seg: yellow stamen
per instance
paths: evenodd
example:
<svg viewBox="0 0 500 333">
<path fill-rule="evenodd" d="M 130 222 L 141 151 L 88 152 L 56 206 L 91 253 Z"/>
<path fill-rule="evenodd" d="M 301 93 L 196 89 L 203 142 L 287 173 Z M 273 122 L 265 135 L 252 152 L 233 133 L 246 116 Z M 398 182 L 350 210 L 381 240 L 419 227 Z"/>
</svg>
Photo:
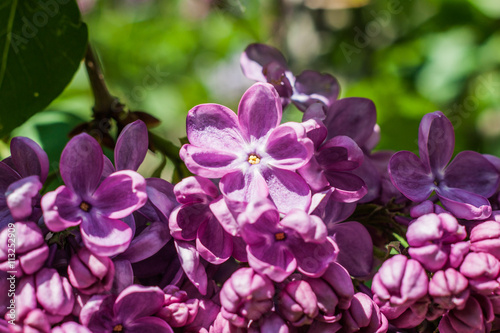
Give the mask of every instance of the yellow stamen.
<svg viewBox="0 0 500 333">
<path fill-rule="evenodd" d="M 285 240 L 286 236 L 284 232 L 278 232 L 280 233 L 276 233 L 275 236 L 275 240 L 280 241 Z"/>
<path fill-rule="evenodd" d="M 117 324 L 113 329 L 113 332 L 122 332 L 123 330 L 123 326 L 121 324 Z"/>
<path fill-rule="evenodd" d="M 248 156 L 248 162 L 253 165 L 259 164 L 260 162 L 260 157 L 258 155 L 252 154 Z"/>
<path fill-rule="evenodd" d="M 84 211 L 87 212 L 89 211 L 91 207 L 90 204 L 86 203 L 87 202 L 82 201 L 79 207 Z"/>
</svg>

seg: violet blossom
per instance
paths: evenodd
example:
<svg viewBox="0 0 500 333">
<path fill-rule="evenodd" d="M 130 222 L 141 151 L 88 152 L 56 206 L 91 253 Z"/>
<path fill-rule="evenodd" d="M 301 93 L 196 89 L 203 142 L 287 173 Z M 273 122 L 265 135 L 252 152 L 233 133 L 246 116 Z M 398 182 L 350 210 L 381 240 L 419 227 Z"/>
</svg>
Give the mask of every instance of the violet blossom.
<svg viewBox="0 0 500 333">
<path fill-rule="evenodd" d="M 74 226 L 80 226 L 83 242 L 88 249 L 97 255 L 106 256 L 112 256 L 124 251 L 128 246 L 132 237 L 132 230 L 128 225 L 119 219 L 126 217 L 145 204 L 147 199 L 145 179 L 135 172 L 124 170 L 113 173 L 100 182 L 103 171 L 103 154 L 101 148 L 95 139 L 86 134 L 80 134 L 71 139 L 63 151 L 60 162 L 60 174 L 66 185 L 44 195 L 41 202 L 47 227 L 52 231 L 61 231 Z"/>
<path fill-rule="evenodd" d="M 499 175 L 494 165 L 489 162 L 483 155 L 472 151 L 466 151 L 459 153 L 451 163 L 447 166 L 452 156 L 454 148 L 454 131 L 451 123 L 442 112 L 437 111 L 425 115 L 420 123 L 419 134 L 419 157 L 408 151 L 402 151 L 395 154 L 391 159 L 389 165 L 389 172 L 394 185 L 409 199 L 416 202 L 425 201 L 434 190 L 445 208 L 458 218 L 473 220 L 484 219 L 490 216 L 492 209 L 487 198 L 494 194 L 499 184 Z"/>
<path fill-rule="evenodd" d="M 280 211 L 285 213 L 294 208 L 308 209 L 311 197 L 309 186 L 295 171 L 307 163 L 313 152 L 313 144 L 307 137 L 305 129 L 301 124 L 291 122 L 280 125 L 282 109 L 276 90 L 269 84 L 257 83 L 247 90 L 240 101 L 237 117 L 229 108 L 215 104 L 205 104 L 197 106 L 190 110 L 187 117 L 187 136 L 190 143 L 182 146 L 180 154 L 189 170 L 195 174 L 210 178 L 220 178 L 220 190 L 232 200 L 249 202 L 270 196 Z"/>
</svg>

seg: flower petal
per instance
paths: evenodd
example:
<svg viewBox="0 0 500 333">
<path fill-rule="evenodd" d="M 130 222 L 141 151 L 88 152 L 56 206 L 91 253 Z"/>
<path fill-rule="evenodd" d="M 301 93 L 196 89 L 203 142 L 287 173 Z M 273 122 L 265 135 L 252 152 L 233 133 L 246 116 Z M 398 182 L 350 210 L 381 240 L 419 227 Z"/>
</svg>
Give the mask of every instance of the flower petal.
<svg viewBox="0 0 500 333">
<path fill-rule="evenodd" d="M 425 166 L 423 162 L 413 153 L 406 151 L 401 151 L 393 155 L 389 162 L 389 173 L 394 186 L 404 195 L 412 201 L 419 202 L 426 200 L 435 188 L 433 175 L 431 173 Z"/>
<path fill-rule="evenodd" d="M 453 127 L 448 118 L 440 111 L 426 114 L 421 121 L 419 129 L 419 136 L 418 140 L 419 144 L 419 150 L 420 158 L 429 169 L 436 175 L 440 175 L 450 160 L 454 150 L 455 137 Z"/>
<path fill-rule="evenodd" d="M 178 202 L 182 204 L 187 204 L 197 202 L 206 202 L 211 199 L 216 198 L 219 194 L 218 188 L 213 182 L 208 179 L 201 177 L 195 176 L 185 178 L 175 185 L 174 189 L 174 193 Z"/>
<path fill-rule="evenodd" d="M 296 173 L 291 171 L 271 167 L 262 169 L 262 174 L 267 184 L 269 195 L 281 213 L 286 213 L 295 208 L 307 211 L 311 201 L 311 192 L 309 187 L 302 177 Z"/>
<path fill-rule="evenodd" d="M 314 146 L 312 141 L 308 139 L 305 129 L 301 124 L 295 123 L 287 123 L 279 126 L 271 132 L 266 145 L 266 153 L 268 153 L 272 159 L 268 162 L 275 167 L 294 171 L 303 166 L 309 161 L 314 151 Z"/>
<path fill-rule="evenodd" d="M 238 123 L 238 119 L 235 113 L 227 107 L 216 104 L 201 104 L 191 109 L 188 113 L 186 122 L 188 139 L 191 144 L 200 148 L 204 148 L 229 152 L 239 151 L 244 143 L 244 141 Z"/>
<path fill-rule="evenodd" d="M 266 198 L 269 192 L 266 183 L 264 179 L 258 170 L 258 168 L 252 167 L 247 172 L 239 171 L 233 172 L 226 175 L 221 179 L 219 185 L 222 193 L 231 200 L 246 202 L 250 202 L 262 198 Z"/>
<path fill-rule="evenodd" d="M 67 186 L 61 186 L 54 191 L 49 192 L 42 197 L 41 202 L 41 206 L 43 211 L 44 221 L 48 229 L 54 232 L 58 232 L 80 224 L 82 220 L 83 211 L 78 208 L 81 202 L 81 198 L 73 193 Z"/>
<path fill-rule="evenodd" d="M 196 243 L 197 250 L 204 259 L 213 264 L 217 265 L 221 264 L 231 257 L 233 250 L 232 236 L 227 233 L 215 217 L 213 216 L 209 219 L 201 224 L 197 234 Z"/>
<path fill-rule="evenodd" d="M 80 195 L 85 199 L 92 194 L 97 187 L 103 170 L 103 155 L 101 147 L 96 140 L 86 133 L 82 133 L 72 138 L 68 143 L 61 154 L 60 165 L 60 174 L 65 184 L 71 191 Z"/>
<path fill-rule="evenodd" d="M 5 192 L 6 192 L 9 185 L 18 180 L 21 179 L 20 175 L 10 167 L 6 164 L 2 162 L 0 162 L 0 197 L 4 196 Z"/>
<path fill-rule="evenodd" d="M 207 292 L 207 288 L 208 284 L 207 280 L 207 276 L 204 265 L 200 261 L 199 255 L 194 245 L 190 242 L 175 240 L 175 246 L 177 250 L 179 259 L 182 267 L 186 275 L 189 279 L 202 295 L 205 295 Z"/>
<path fill-rule="evenodd" d="M 321 103 L 328 107 L 338 98 L 340 88 L 337 80 L 332 76 L 328 74 L 323 74 L 314 71 L 306 70 L 296 77 L 294 93 L 292 97 L 292 100 L 299 110 L 304 112 L 308 107 L 314 103 L 320 102 Z"/>
<path fill-rule="evenodd" d="M 254 142 L 267 135 L 269 131 L 275 128 L 280 124 L 282 115 L 282 106 L 279 95 L 272 85 L 265 83 L 256 83 L 245 92 L 240 101 L 238 109 L 238 118 L 241 131 L 247 142 Z"/>
<path fill-rule="evenodd" d="M 376 109 L 374 104 L 371 100 L 364 98 L 344 98 L 334 102 L 327 112 L 327 116 L 324 122 L 328 130 L 327 140 L 339 135 L 345 135 L 351 138 L 360 146 L 362 146 L 369 139 L 373 132 L 376 121 Z"/>
<path fill-rule="evenodd" d="M 32 214 L 33 208 L 32 206 L 33 200 L 39 193 L 42 187 L 42 184 L 37 175 L 24 178 L 11 184 L 6 191 L 6 201 L 9 208 L 14 219 L 18 221 L 24 220 Z"/>
<path fill-rule="evenodd" d="M 247 245 L 248 264 L 256 271 L 267 276 L 274 281 L 281 282 L 291 274 L 292 274 L 297 266 L 297 261 L 293 255 L 287 247 L 278 245 L 272 246 L 270 244 L 266 244 L 259 247 L 251 248 Z"/>
<path fill-rule="evenodd" d="M 171 333 L 175 332 L 172 329 L 164 320 L 157 317 L 144 317 L 136 320 L 131 323 L 127 324 L 127 325 L 124 331 L 128 333 Z"/>
<path fill-rule="evenodd" d="M 487 198 L 491 196 L 496 192 L 499 182 L 499 174 L 494 165 L 490 163 L 484 156 L 476 152 L 470 151 L 464 151 L 459 153 L 446 169 L 445 171 L 444 182 L 448 187 L 455 188 L 459 188 L 483 196 Z"/>
<path fill-rule="evenodd" d="M 241 159 L 235 153 L 235 151 L 229 152 L 198 147 L 190 144 L 181 146 L 180 155 L 186 166 L 192 173 L 203 177 L 212 178 L 218 178 L 222 177 L 228 173 L 235 171 L 241 165 Z M 236 152 L 241 151 L 239 148 Z"/>
<path fill-rule="evenodd" d="M 346 136 L 337 136 L 325 142 L 318 150 L 316 157 L 319 163 L 325 170 L 348 171 L 356 169 L 363 163 L 364 157 L 363 151 L 359 147 L 354 140 Z"/>
<path fill-rule="evenodd" d="M 138 236 L 134 237 L 126 251 L 119 256 L 119 259 L 126 259 L 132 263 L 138 262 L 147 259 L 159 251 L 171 238 L 169 231 L 168 226 L 162 222 L 153 222 L 142 231 Z"/>
<path fill-rule="evenodd" d="M 267 78 L 263 72 L 264 67 L 265 67 L 271 63 L 276 62 L 284 68 L 287 68 L 287 63 L 281 52 L 276 48 L 263 44 L 254 43 L 247 46 L 240 59 L 241 68 L 245 76 L 255 81 L 266 82 Z"/>
<path fill-rule="evenodd" d="M 140 318 L 154 315 L 155 313 L 159 311 L 164 301 L 164 293 L 159 287 L 146 287 L 139 285 L 133 285 L 123 290 L 117 298 L 113 307 L 117 322 L 123 322 L 124 326 Z"/>
<path fill-rule="evenodd" d="M 170 216 L 169 221 L 170 232 L 173 237 L 180 240 L 190 241 L 195 239 L 198 229 L 202 223 L 206 222 L 212 215 L 206 203 L 194 203 L 192 204 L 185 204 L 174 209 Z"/>
<path fill-rule="evenodd" d="M 120 220 L 111 219 L 94 213 L 89 216 L 85 216 L 82 220 L 81 227 L 82 240 L 86 248 L 93 253 L 99 256 L 112 256 L 124 252 L 128 247 L 132 238 L 132 229 L 127 224 Z"/>
<path fill-rule="evenodd" d="M 130 170 L 137 171 L 137 170 L 143 161 L 148 151 L 148 129 L 144 122 L 137 120 L 136 121 L 127 125 L 121 132 L 117 140 L 114 152 L 116 170 Z"/>
<path fill-rule="evenodd" d="M 456 188 L 440 188 L 435 191 L 443 205 L 443 206 L 453 214 L 457 218 L 472 220 L 480 220 L 488 218 L 493 211 L 489 202 L 486 198 L 468 191 Z"/>
<path fill-rule="evenodd" d="M 314 243 L 306 242 L 300 243 L 300 246 L 292 246 L 290 247 L 297 261 L 298 270 L 305 275 L 312 277 L 319 277 L 325 272 L 331 262 L 335 260 L 339 251 L 337 245 L 329 236 L 323 243 Z"/>
<path fill-rule="evenodd" d="M 126 217 L 136 210 L 144 205 L 147 199 L 146 186 L 146 182 L 144 178 L 136 172 L 128 170 L 122 170 L 112 174 L 101 183 L 89 201 L 92 206 L 91 210 L 94 209 L 98 210 L 100 214 L 108 217 L 112 219 L 117 219 Z"/>
<path fill-rule="evenodd" d="M 16 137 L 11 140 L 10 144 L 12 161 L 16 168 L 16 170 L 21 176 L 25 177 L 33 175 L 39 176 L 42 183 L 44 183 L 47 177 L 49 169 L 49 161 L 46 152 L 34 141 L 25 137 Z"/>
<path fill-rule="evenodd" d="M 329 171 L 324 172 L 326 178 L 334 189 L 331 196 L 332 199 L 341 202 L 349 203 L 357 201 L 362 198 L 367 192 L 367 187 L 363 180 L 359 177 L 351 173 L 347 172 L 337 172 L 327 170 Z"/>
</svg>

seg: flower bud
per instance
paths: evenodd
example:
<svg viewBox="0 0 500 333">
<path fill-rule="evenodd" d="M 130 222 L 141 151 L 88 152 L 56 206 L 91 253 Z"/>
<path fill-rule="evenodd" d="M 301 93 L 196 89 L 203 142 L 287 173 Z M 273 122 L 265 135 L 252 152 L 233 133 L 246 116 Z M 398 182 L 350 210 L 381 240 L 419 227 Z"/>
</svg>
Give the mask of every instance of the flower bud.
<svg viewBox="0 0 500 333">
<path fill-rule="evenodd" d="M 484 252 L 489 253 L 495 257 L 500 260 L 500 223 L 496 221 L 487 221 L 481 223 L 477 225 L 472 229 L 470 233 L 471 251 L 478 252 Z"/>
<path fill-rule="evenodd" d="M 265 313 L 271 310 L 273 305 L 272 298 L 275 291 L 273 283 L 270 279 L 257 273 L 251 268 L 241 268 L 232 275 L 225 283 L 220 293 L 220 298 L 222 307 L 221 312 L 224 317 L 234 325 L 241 327 L 247 326 L 249 320 L 257 320 Z"/>
<path fill-rule="evenodd" d="M 452 309 L 454 308 L 463 309 L 470 293 L 468 286 L 468 280 L 459 272 L 452 268 L 449 268 L 445 271 L 437 271 L 433 276 L 429 284 L 429 295 L 433 297 L 434 302 L 438 304 L 445 309 Z"/>
<path fill-rule="evenodd" d="M 85 248 L 81 248 L 78 252 L 71 257 L 68 269 L 68 274 L 69 280 L 73 286 L 79 290 L 83 294 L 90 295 L 103 293 L 111 289 L 115 272 L 114 264 L 110 258 L 95 255 Z"/>
<path fill-rule="evenodd" d="M 423 267 L 417 260 L 409 259 L 402 255 L 396 255 L 384 262 L 379 270 L 373 279 L 372 286 L 372 291 L 374 294 L 374 301 L 380 306 L 388 303 L 392 306 L 409 306 L 426 295 L 428 286 L 428 277 Z"/>
<path fill-rule="evenodd" d="M 198 312 L 199 299 L 188 299 L 187 293 L 176 286 L 169 285 L 164 288 L 165 296 L 165 300 L 164 304 L 160 310 L 155 316 L 159 317 L 166 321 L 171 327 L 182 327 L 191 323 L 192 323 Z"/>
<path fill-rule="evenodd" d="M 49 251 L 48 247 L 44 241 L 44 238 L 40 229 L 34 222 L 15 222 L 14 227 L 15 231 L 12 231 L 8 228 L 3 229 L 0 234 L 0 270 L 7 271 L 16 271 L 15 276 L 20 277 L 24 275 L 30 275 L 36 273 L 44 264 L 49 255 Z M 15 263 L 15 268 L 10 267 L 11 263 L 8 259 L 9 248 L 12 249 L 13 244 L 15 244 L 16 258 Z"/>
<path fill-rule="evenodd" d="M 248 330 L 248 333 L 264 333 L 273 332 L 280 333 L 289 333 L 290 329 L 284 320 L 279 316 L 273 312 L 267 316 L 263 316 L 260 320 L 252 322 L 252 323 Z"/>
<path fill-rule="evenodd" d="M 278 296 L 278 310 L 281 315 L 295 326 L 300 326 L 312 324 L 314 318 L 318 315 L 317 299 L 315 294 L 310 285 L 306 281 L 300 280 L 296 280 L 288 283 L 281 291 Z"/>
<path fill-rule="evenodd" d="M 46 312 L 51 323 L 59 322 L 63 317 L 70 314 L 73 308 L 75 299 L 71 285 L 65 277 L 61 277 L 55 269 L 49 268 L 44 268 L 35 275 L 36 295 L 37 301 Z"/>
<path fill-rule="evenodd" d="M 488 253 L 480 253 L 470 252 L 465 258 L 460 268 L 460 272 L 467 278 L 469 279 L 469 284 L 473 290 L 481 294 L 487 295 L 498 289 L 500 287 L 500 283 L 496 280 L 499 276 L 500 272 L 500 262 L 492 255 Z"/>
<path fill-rule="evenodd" d="M 386 332 L 388 328 L 388 322 L 386 317 L 381 313 L 379 308 L 371 298 L 365 294 L 361 293 L 356 293 L 351 301 L 351 305 L 349 309 L 343 312 L 341 322 L 343 328 L 343 332 L 350 333 L 359 331 L 377 333 Z"/>
<path fill-rule="evenodd" d="M 52 329 L 51 333 L 92 333 L 88 328 L 79 324 L 75 322 L 66 322 L 61 325 Z"/>
<path fill-rule="evenodd" d="M 419 261 L 427 270 L 436 271 L 444 267 L 450 259 L 451 247 L 453 244 L 465 239 L 466 235 L 465 227 L 461 226 L 453 216 L 447 213 L 437 214 L 432 213 L 422 216 L 415 220 L 409 225 L 406 236 L 410 246 L 409 253 L 412 258 Z M 456 251 L 465 248 L 469 251 L 467 246 L 459 246 L 453 253 L 453 264 L 459 264 L 463 256 L 463 251 Z"/>
<path fill-rule="evenodd" d="M 34 309 L 30 311 L 24 319 L 21 325 L 12 325 L 14 326 L 9 325 L 12 333 L 51 333 L 51 326 L 48 319 L 46 314 L 40 309 Z"/>
</svg>

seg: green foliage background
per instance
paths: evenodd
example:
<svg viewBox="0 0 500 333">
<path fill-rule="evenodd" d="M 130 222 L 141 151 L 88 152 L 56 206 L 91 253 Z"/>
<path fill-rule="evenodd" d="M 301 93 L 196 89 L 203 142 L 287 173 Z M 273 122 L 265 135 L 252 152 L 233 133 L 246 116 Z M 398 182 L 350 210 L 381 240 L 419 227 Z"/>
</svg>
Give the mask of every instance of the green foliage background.
<svg viewBox="0 0 500 333">
<path fill-rule="evenodd" d="M 110 91 L 131 109 L 147 111 L 163 122 L 154 132 L 177 143 L 177 138 L 185 136 L 185 115 L 190 108 L 201 103 L 220 103 L 236 110 L 240 95 L 253 83 L 243 77 L 239 68 L 239 56 L 248 44 L 254 42 L 268 43 L 280 49 L 289 61 L 294 74 L 309 69 L 330 73 L 340 80 L 342 97 L 360 96 L 373 99 L 377 107 L 382 136 L 378 149 L 416 150 L 418 124 L 425 113 L 441 110 L 453 121 L 456 131 L 456 152 L 469 149 L 500 156 L 500 2 L 493 0 L 214 0 L 119 0 L 111 1 L 97 0 L 93 8 L 84 13 L 83 18 L 88 27 L 90 40 L 99 54 Z M 90 120 L 93 101 L 85 72 L 82 65 L 70 85 L 46 110 L 37 114 L 10 134 L 28 136 L 39 142 L 48 152 L 54 168 L 67 139 L 68 132 L 79 123 Z M 142 172 L 149 175 L 160 162 L 152 156 Z M 301 113 L 290 107 L 284 119 L 300 120 Z M 0 157 L 8 156 L 8 144 L 2 143 Z M 16 111 L 1 109 L 2 114 Z"/>
</svg>

